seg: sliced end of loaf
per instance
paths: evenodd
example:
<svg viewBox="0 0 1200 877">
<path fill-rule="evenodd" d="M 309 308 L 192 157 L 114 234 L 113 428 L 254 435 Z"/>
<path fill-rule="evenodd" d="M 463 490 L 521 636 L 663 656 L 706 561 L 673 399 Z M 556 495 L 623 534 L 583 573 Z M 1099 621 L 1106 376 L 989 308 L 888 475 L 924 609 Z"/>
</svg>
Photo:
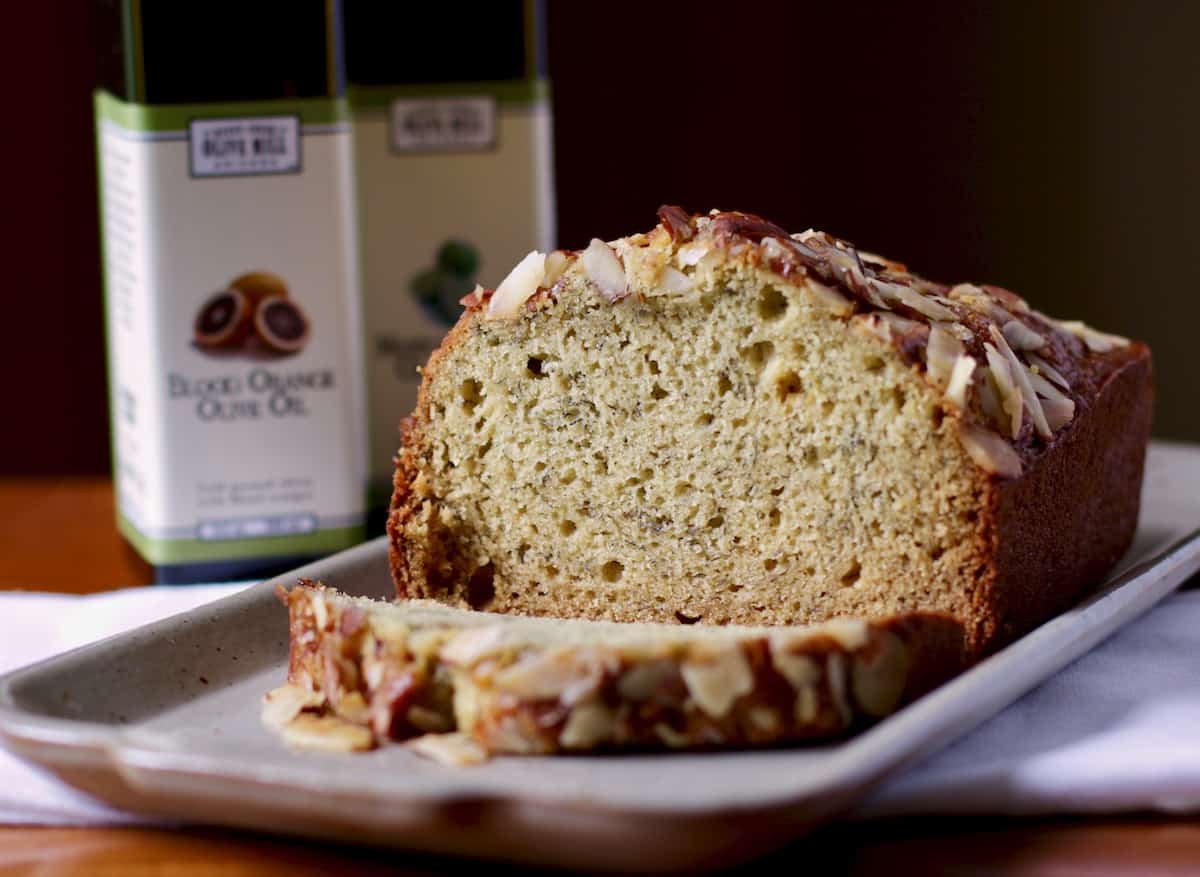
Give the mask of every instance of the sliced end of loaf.
<svg viewBox="0 0 1200 877">
<path fill-rule="evenodd" d="M 360 750 L 366 728 L 371 744 L 429 734 L 460 733 L 487 752 L 518 754 L 622 749 L 742 747 L 826 739 L 887 715 L 963 665 L 961 626 L 948 619 L 925 615 L 879 623 L 851 620 L 800 628 L 738 627 L 716 628 L 519 618 L 459 610 L 418 600 L 389 604 L 350 597 L 303 582 L 285 594 L 291 630 L 290 687 L 267 704 L 274 724 L 289 727 L 299 716 L 302 741 L 333 748 L 332 740 Z"/>
</svg>

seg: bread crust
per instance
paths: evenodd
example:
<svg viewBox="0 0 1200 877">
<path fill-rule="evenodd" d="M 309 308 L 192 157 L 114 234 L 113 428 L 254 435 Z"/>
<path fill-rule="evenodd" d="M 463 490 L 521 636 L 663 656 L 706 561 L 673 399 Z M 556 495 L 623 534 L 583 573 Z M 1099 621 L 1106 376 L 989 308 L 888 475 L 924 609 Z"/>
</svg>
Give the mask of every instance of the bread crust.
<svg viewBox="0 0 1200 877">
<path fill-rule="evenodd" d="M 1098 355 L 1083 355 L 1084 345 L 1063 334 L 1050 334 L 1047 343 L 1062 376 L 1071 386 L 1075 417 L 1049 441 L 1039 438 L 1028 420 L 1011 444 L 1023 472 L 1015 479 L 980 468 L 976 478 L 980 501 L 963 582 L 962 610 L 958 613 L 970 657 L 978 658 L 1016 638 L 1068 606 L 1101 580 L 1131 543 L 1137 519 L 1141 478 L 1151 419 L 1153 388 L 1149 349 L 1136 341 Z M 448 356 L 468 338 L 484 315 L 486 295 L 475 298 L 427 364 L 414 415 L 403 423 L 388 524 L 391 566 L 398 597 L 459 598 L 478 567 L 456 542 L 455 531 L 441 520 L 438 503 L 421 471 L 432 457 L 427 437 L 432 421 L 430 389 Z M 729 249 L 758 244 L 766 235 L 787 235 L 781 228 L 746 214 L 715 214 L 711 219 Z M 917 372 L 924 368 L 913 351 L 925 347 L 928 329 L 922 337 L 900 336 L 891 339 L 898 356 Z M 968 429 L 980 421 L 976 411 L 948 412 L 957 429 Z M 985 318 L 970 313 L 963 319 L 979 338 L 987 338 Z M 783 277 L 807 271 L 802 263 L 788 262 L 769 266 Z M 983 287 L 1002 302 L 1017 296 L 995 287 Z M 983 356 L 981 341 L 968 341 L 966 351 Z M 862 295 L 849 283 L 843 290 L 849 296 Z M 948 288 L 920 280 L 929 288 L 946 292 Z M 897 263 L 885 263 L 899 273 L 906 269 Z M 677 216 L 665 226 L 679 228 Z"/>
</svg>

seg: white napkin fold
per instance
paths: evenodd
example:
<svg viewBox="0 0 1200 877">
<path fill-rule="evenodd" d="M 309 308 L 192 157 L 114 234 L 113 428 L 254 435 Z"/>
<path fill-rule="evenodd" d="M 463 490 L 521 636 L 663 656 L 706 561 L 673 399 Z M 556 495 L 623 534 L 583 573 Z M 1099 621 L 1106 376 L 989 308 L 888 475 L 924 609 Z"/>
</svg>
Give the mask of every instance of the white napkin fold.
<svg viewBox="0 0 1200 877">
<path fill-rule="evenodd" d="M 0 673 L 224 597 L 245 587 L 250 583 L 138 588 L 84 596 L 18 592 L 0 593 Z M 0 747 L 0 824 L 49 825 L 100 825 L 146 823 L 149 819 L 115 810 L 61 782 L 52 775 L 23 762 Z"/>
<path fill-rule="evenodd" d="M 983 814 L 1095 813 L 1146 810 L 1174 812 L 1200 809 L 1200 590 L 1178 592 L 958 742 L 883 786 L 858 808 L 857 816 L 870 817 L 909 814 Z"/>
<path fill-rule="evenodd" d="M 883 786 L 854 813 L 856 818 L 935 813 L 1086 813 L 1143 810 L 1181 811 L 1200 808 L 1200 591 L 1178 593 L 953 746 Z M 0 672 L 233 593 L 246 584 L 142 588 L 84 597 L 21 593 L 0 593 Z M 112 810 L 0 750 L 0 823 L 76 825 L 145 822 L 143 818 Z"/>
</svg>

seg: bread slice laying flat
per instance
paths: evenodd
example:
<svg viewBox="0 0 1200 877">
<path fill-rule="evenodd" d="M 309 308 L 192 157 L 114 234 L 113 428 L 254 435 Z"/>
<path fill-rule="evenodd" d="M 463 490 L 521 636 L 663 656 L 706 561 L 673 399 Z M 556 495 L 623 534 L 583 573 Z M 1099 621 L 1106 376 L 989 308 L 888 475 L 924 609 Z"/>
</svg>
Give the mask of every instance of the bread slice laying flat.
<svg viewBox="0 0 1200 877">
<path fill-rule="evenodd" d="M 1041 314 L 1012 292 L 991 286 L 936 284 L 821 232 L 790 234 L 763 219 L 735 212 L 690 217 L 665 207 L 654 230 L 576 252 L 532 253 L 493 291 L 480 290 L 425 370 L 417 411 L 404 425 L 389 523 L 393 572 L 399 596 L 522 615 L 715 624 L 804 624 L 837 617 L 884 618 L 919 611 L 943 612 L 960 621 L 971 654 L 983 654 L 1071 604 L 1121 557 L 1133 535 L 1152 404 L 1150 355 L 1146 346 Z"/>
<path fill-rule="evenodd" d="M 423 600 L 390 603 L 350 597 L 304 581 L 282 595 L 288 606 L 291 634 L 289 688 L 277 691 L 267 702 L 267 712 L 295 743 L 358 750 L 389 740 L 455 732 L 484 753 L 524 754 L 623 749 L 743 747 L 825 739 L 886 715 L 941 680 L 961 658 L 960 627 L 946 619 L 917 615 L 875 623 L 845 620 L 794 628 L 596 622 L 516 617 L 462 610 Z"/>
</svg>

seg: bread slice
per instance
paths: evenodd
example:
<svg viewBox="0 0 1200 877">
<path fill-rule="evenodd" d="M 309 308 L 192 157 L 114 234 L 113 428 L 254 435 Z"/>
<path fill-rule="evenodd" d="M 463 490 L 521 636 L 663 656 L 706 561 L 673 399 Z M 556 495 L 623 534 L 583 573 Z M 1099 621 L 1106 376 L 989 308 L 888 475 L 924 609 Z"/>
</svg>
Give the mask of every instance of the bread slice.
<svg viewBox="0 0 1200 877">
<path fill-rule="evenodd" d="M 494 292 L 480 289 L 426 368 L 416 413 L 403 425 L 389 524 L 392 566 L 398 594 L 505 613 L 647 621 L 791 625 L 839 617 L 884 618 L 917 611 L 942 612 L 962 623 L 968 647 L 976 656 L 1024 632 L 1077 599 L 1121 557 L 1133 535 L 1152 406 L 1150 354 L 1144 345 L 1040 314 L 1012 292 L 992 286 L 936 284 L 819 231 L 794 234 L 742 212 L 692 217 L 665 207 L 655 230 L 577 251 L 529 255 Z"/>
<path fill-rule="evenodd" d="M 917 615 L 876 623 L 845 619 L 807 627 L 689 626 L 524 618 L 469 611 L 420 600 L 391 603 L 351 597 L 306 581 L 281 594 L 289 609 L 290 632 L 289 688 L 268 700 L 268 713 L 299 744 L 359 750 L 389 740 L 456 732 L 487 753 L 523 754 L 621 749 L 743 747 L 825 739 L 889 714 L 958 668 L 962 653 L 960 626 L 947 619 Z"/>
</svg>

